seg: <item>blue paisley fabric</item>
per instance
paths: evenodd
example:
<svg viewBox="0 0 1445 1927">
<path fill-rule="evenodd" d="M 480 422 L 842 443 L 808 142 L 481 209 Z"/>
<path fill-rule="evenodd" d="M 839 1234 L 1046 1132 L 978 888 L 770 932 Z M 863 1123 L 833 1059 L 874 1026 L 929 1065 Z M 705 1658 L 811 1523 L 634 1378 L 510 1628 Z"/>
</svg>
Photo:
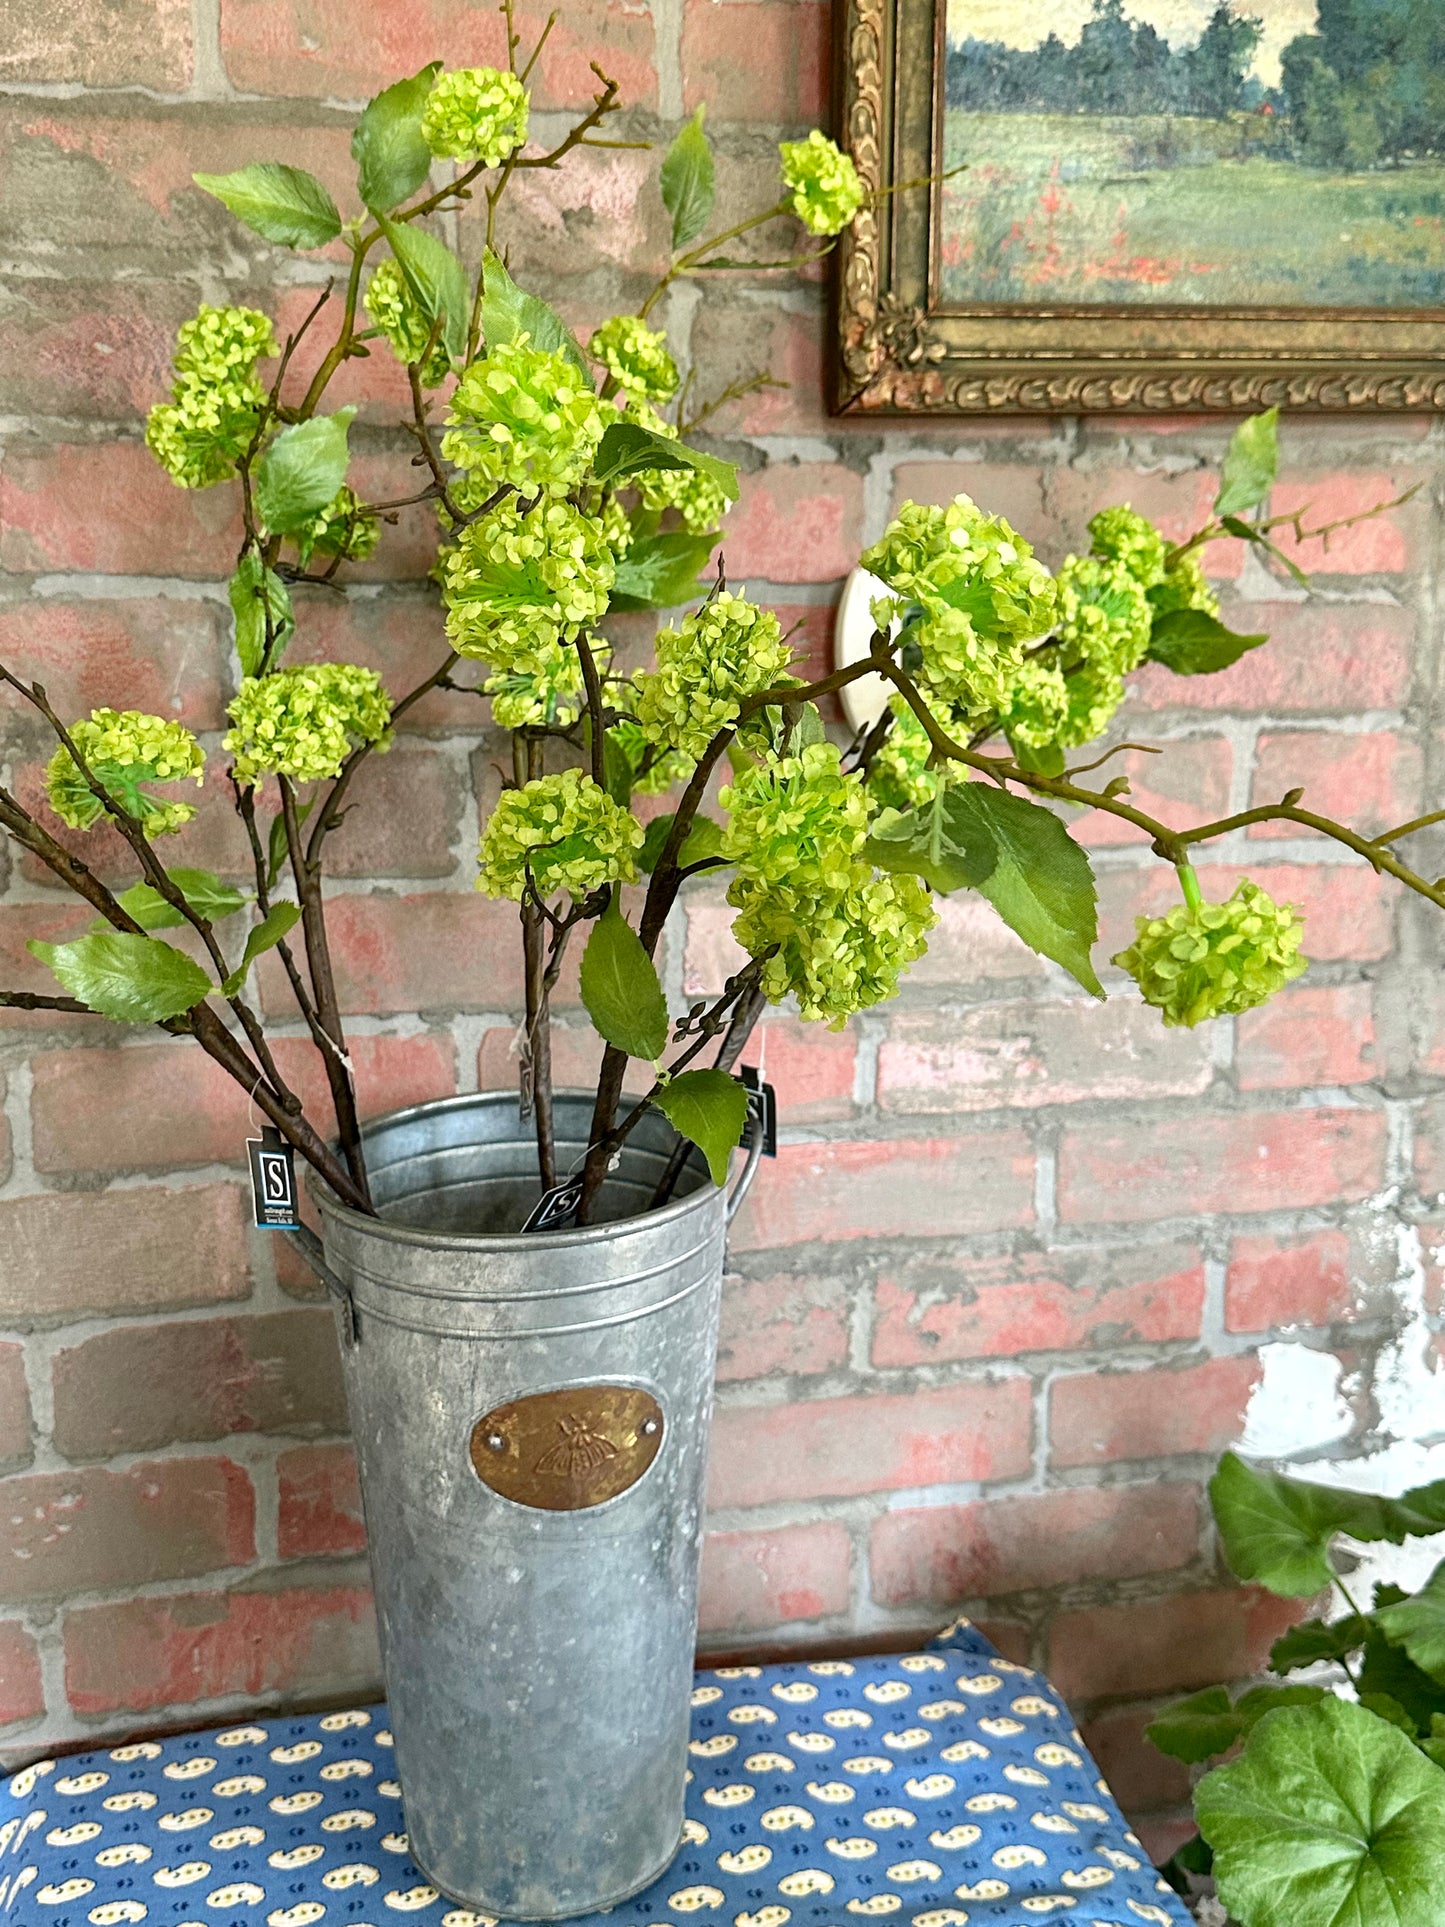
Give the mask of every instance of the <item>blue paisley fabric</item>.
<svg viewBox="0 0 1445 1927">
<path fill-rule="evenodd" d="M 724 1669 L 696 1676 L 686 1826 L 678 1858 L 649 1890 L 578 1927 L 835 1927 L 897 1918 L 898 1927 L 1063 1927 L 1189 1927 L 1188 1917 L 1128 1829 L 1055 1692 L 1042 1676 L 1004 1660 L 976 1630 L 960 1621 L 927 1650 L 902 1656 Z M 385 1706 L 317 1716 L 272 1718 L 27 1766 L 0 1796 L 0 1927 L 494 1927 L 491 1918 L 440 1896 L 410 1860 Z"/>
</svg>

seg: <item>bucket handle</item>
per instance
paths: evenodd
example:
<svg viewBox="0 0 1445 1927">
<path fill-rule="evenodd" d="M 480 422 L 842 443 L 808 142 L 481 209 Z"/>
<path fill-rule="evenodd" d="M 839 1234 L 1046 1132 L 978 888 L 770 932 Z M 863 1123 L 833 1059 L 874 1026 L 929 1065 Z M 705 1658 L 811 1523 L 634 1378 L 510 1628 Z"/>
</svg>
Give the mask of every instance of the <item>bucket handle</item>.
<svg viewBox="0 0 1445 1927">
<path fill-rule="evenodd" d="M 729 1196 L 726 1209 L 726 1221 L 730 1224 L 741 1206 L 755 1179 L 763 1149 L 763 1134 L 755 1121 L 750 1136 L 747 1158 L 737 1182 Z"/>
<path fill-rule="evenodd" d="M 359 1335 L 356 1308 L 349 1288 L 326 1263 L 321 1239 L 307 1226 L 303 1224 L 283 1230 L 283 1235 L 333 1296 L 337 1297 L 342 1315 L 344 1341 L 349 1346 L 356 1343 Z"/>
</svg>

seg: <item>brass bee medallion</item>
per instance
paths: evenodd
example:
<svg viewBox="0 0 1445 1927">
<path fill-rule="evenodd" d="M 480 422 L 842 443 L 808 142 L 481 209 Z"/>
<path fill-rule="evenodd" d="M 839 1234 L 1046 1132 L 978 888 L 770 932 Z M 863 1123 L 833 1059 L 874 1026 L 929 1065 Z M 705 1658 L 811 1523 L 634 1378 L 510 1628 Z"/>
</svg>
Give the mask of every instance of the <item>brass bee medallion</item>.
<svg viewBox="0 0 1445 1927">
<path fill-rule="evenodd" d="M 662 1410 L 652 1395 L 639 1387 L 580 1385 L 533 1394 L 494 1408 L 477 1421 L 471 1432 L 470 1457 L 477 1475 L 491 1490 L 516 1503 L 550 1511 L 576 1510 L 598 1505 L 626 1491 L 649 1469 L 661 1445 L 664 1427 Z"/>
</svg>

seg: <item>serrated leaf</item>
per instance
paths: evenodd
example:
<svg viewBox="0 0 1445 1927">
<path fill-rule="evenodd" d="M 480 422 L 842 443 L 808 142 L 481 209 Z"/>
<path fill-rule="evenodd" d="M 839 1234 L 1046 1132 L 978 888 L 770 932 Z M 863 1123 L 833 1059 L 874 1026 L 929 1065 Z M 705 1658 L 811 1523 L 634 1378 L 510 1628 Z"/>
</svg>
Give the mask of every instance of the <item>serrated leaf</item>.
<svg viewBox="0 0 1445 1927">
<path fill-rule="evenodd" d="M 248 932 L 243 956 L 239 966 L 225 979 L 224 994 L 232 998 L 238 994 L 254 962 L 263 954 L 281 942 L 303 915 L 298 904 L 282 902 L 272 906 L 267 915 Z"/>
<path fill-rule="evenodd" d="M 235 640 L 242 673 L 252 677 L 275 667 L 294 629 L 294 613 L 289 587 L 275 571 L 265 567 L 260 556 L 253 550 L 247 550 L 230 582 L 227 592 L 235 621 Z M 271 634 L 270 661 L 267 657 L 267 620 L 269 613 Z"/>
<path fill-rule="evenodd" d="M 1382 1604 L 1387 1610 L 1394 1605 L 1410 1603 L 1408 1594 L 1385 1604 L 1377 1593 L 1376 1613 L 1372 1615 L 1361 1661 L 1356 1672 L 1356 1685 L 1361 1696 L 1368 1694 L 1390 1698 L 1405 1711 L 1417 1733 L 1429 1732 L 1434 1714 L 1445 1714 L 1445 1686 L 1417 1664 L 1401 1645 L 1394 1644 L 1377 1625 Z"/>
<path fill-rule="evenodd" d="M 1233 435 L 1222 469 L 1221 486 L 1213 507 L 1217 516 L 1235 515 L 1259 505 L 1265 498 L 1274 482 L 1278 467 L 1278 408 L 1274 407 L 1245 420 Z"/>
<path fill-rule="evenodd" d="M 1414 1664 L 1437 1680 L 1445 1682 L 1445 1561 L 1436 1567 L 1423 1587 L 1411 1598 L 1376 1611 L 1374 1621 L 1388 1640 L 1404 1649 Z"/>
<path fill-rule="evenodd" d="M 1445 1529 L 1445 1480 L 1408 1490 L 1399 1500 L 1390 1502 L 1392 1512 L 1406 1536 L 1429 1535 Z"/>
<path fill-rule="evenodd" d="M 249 900 L 243 892 L 224 883 L 209 870 L 176 866 L 168 871 L 170 879 L 198 915 L 212 922 L 221 920 L 235 913 Z M 142 880 L 117 896 L 117 901 L 145 931 L 184 925 L 187 919 L 149 884 Z M 112 926 L 102 925 L 102 931 Z"/>
<path fill-rule="evenodd" d="M 672 221 L 672 250 L 676 255 L 702 234 L 712 213 L 715 197 L 715 180 L 712 150 L 704 129 L 705 108 L 701 104 L 670 145 L 659 175 L 662 199 Z"/>
<path fill-rule="evenodd" d="M 1270 638 L 1265 634 L 1241 634 L 1233 632 L 1206 611 L 1180 608 L 1154 617 L 1147 657 L 1181 675 L 1213 674 L 1232 665 L 1249 651 L 1264 644 Z"/>
<path fill-rule="evenodd" d="M 564 355 L 591 386 L 592 374 L 573 333 L 557 313 L 542 298 L 526 292 L 514 282 L 500 258 L 488 247 L 483 254 L 482 338 L 488 349 L 511 341 L 524 332 L 535 348 Z"/>
<path fill-rule="evenodd" d="M 268 529 L 277 534 L 294 534 L 331 501 L 344 484 L 349 460 L 347 433 L 357 409 L 349 405 L 328 416 L 320 416 L 288 426 L 268 445 L 255 472 L 255 496 L 258 513 Z"/>
<path fill-rule="evenodd" d="M 175 1016 L 202 1001 L 214 987 L 205 971 L 184 953 L 156 937 L 112 931 L 56 945 L 33 940 L 26 947 L 51 969 L 65 990 L 97 1012 L 120 1022 L 149 1023 Z"/>
<path fill-rule="evenodd" d="M 679 869 L 720 854 L 723 841 L 723 828 L 713 819 L 700 813 L 695 817 L 676 859 Z M 674 813 L 670 812 L 652 819 L 647 826 L 643 844 L 638 854 L 639 868 L 646 874 L 652 874 L 660 860 L 674 820 Z"/>
<path fill-rule="evenodd" d="M 1387 1694 L 1363 1692 L 1358 1697 L 1358 1704 L 1388 1724 L 1408 1735 L 1413 1742 L 1417 1737 L 1415 1724 L 1401 1704 Z"/>
<path fill-rule="evenodd" d="M 454 363 L 465 359 L 471 310 L 471 292 L 465 268 L 458 257 L 441 241 L 421 228 L 406 223 L 393 223 L 379 216 L 379 222 L 390 244 L 409 289 L 429 324 L 440 322 L 439 339 Z"/>
<path fill-rule="evenodd" d="M 1227 1560 L 1236 1575 L 1285 1597 L 1308 1597 L 1331 1586 L 1335 1574 L 1326 1554 L 1337 1532 L 1361 1541 L 1397 1540 L 1404 1535 L 1392 1528 L 1387 1502 L 1371 1494 L 1361 1494 L 1281 1476 L 1250 1465 L 1229 1451 L 1210 1483 L 1209 1493 Z"/>
<path fill-rule="evenodd" d="M 704 1153 L 714 1183 L 720 1187 L 726 1182 L 729 1156 L 740 1141 L 748 1117 L 748 1093 L 736 1079 L 720 1069 L 707 1069 L 682 1072 L 651 1098 L 653 1104 L 666 1115 L 680 1135 L 695 1143 Z"/>
<path fill-rule="evenodd" d="M 1223 1754 L 1235 1744 L 1244 1730 L 1242 1721 L 1235 1711 L 1226 1687 L 1216 1685 L 1164 1709 L 1146 1728 L 1146 1738 L 1160 1752 L 1190 1764 L 1196 1764 Z"/>
<path fill-rule="evenodd" d="M 1445 1861 L 1445 1773 L 1422 1755 L 1405 1736 L 1360 1707 L 1328 1696 L 1313 1707 L 1284 1709 L 1256 1726 L 1239 1761 L 1211 1771 L 1195 1791 L 1196 1817 L 1214 1852 L 1213 1871 L 1220 1899 L 1235 1919 L 1260 1927 L 1440 1927 L 1440 1867 Z"/>
<path fill-rule="evenodd" d="M 352 136 L 351 150 L 359 171 L 359 191 L 364 204 L 375 213 L 387 214 L 427 180 L 433 158 L 421 131 L 422 112 L 441 62 L 432 62 L 413 77 L 399 81 L 375 96 L 367 105 Z"/>
<path fill-rule="evenodd" d="M 631 475 L 645 472 L 694 469 L 706 475 L 716 483 L 730 502 L 736 500 L 738 493 L 736 466 L 692 448 L 682 441 L 660 435 L 634 422 L 615 422 L 606 430 L 594 459 L 593 480 L 600 486 L 615 487 Z"/>
<path fill-rule="evenodd" d="M 948 813 L 956 840 L 963 847 L 987 837 L 995 849 L 995 863 L 977 887 L 1008 925 L 1036 952 L 1061 965 L 1093 996 L 1104 997 L 1089 955 L 1097 935 L 1097 897 L 1090 859 L 1051 812 L 990 785 L 969 782 L 950 787 Z"/>
<path fill-rule="evenodd" d="M 665 998 L 653 964 L 639 938 L 623 916 L 615 891 L 607 910 L 595 923 L 580 964 L 580 988 L 582 1001 L 603 1040 L 631 1056 L 655 1063 L 667 1045 L 669 1022 Z"/>
<path fill-rule="evenodd" d="M 864 850 L 865 857 L 883 870 L 917 875 L 943 895 L 968 887 L 979 888 L 992 874 L 998 862 L 998 849 L 992 836 L 969 805 L 955 808 L 955 788 L 942 788 L 932 803 L 904 812 L 885 809 L 875 817 Z"/>
<path fill-rule="evenodd" d="M 1272 1671 L 1282 1674 L 1324 1662 L 1339 1662 L 1362 1646 L 1369 1630 L 1369 1621 L 1362 1616 L 1351 1614 L 1340 1620 L 1328 1623 L 1319 1619 L 1305 1621 L 1287 1631 L 1271 1648 L 1269 1662 Z"/>
<path fill-rule="evenodd" d="M 198 186 L 216 198 L 249 227 L 274 243 L 303 249 L 319 248 L 337 237 L 341 230 L 341 218 L 332 196 L 322 182 L 308 172 L 283 163 L 260 162 L 225 175 L 197 173 L 191 177 Z"/>
<path fill-rule="evenodd" d="M 705 595 L 710 584 L 699 579 L 700 571 L 706 567 L 721 535 L 716 531 L 700 536 L 680 530 L 636 539 L 617 565 L 609 607 L 614 610 L 649 610 L 675 607 Z"/>
</svg>

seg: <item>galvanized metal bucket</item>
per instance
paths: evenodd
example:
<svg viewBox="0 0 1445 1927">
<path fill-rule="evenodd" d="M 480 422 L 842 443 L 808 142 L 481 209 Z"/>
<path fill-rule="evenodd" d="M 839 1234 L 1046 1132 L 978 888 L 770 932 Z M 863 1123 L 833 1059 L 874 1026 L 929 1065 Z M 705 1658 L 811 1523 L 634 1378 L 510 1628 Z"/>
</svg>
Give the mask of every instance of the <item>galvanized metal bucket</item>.
<svg viewBox="0 0 1445 1927">
<path fill-rule="evenodd" d="M 539 1193 L 534 1144 L 512 1095 L 470 1095 L 415 1107 L 368 1126 L 365 1149 L 378 1218 L 356 1213 L 316 1186 L 325 1246 L 310 1253 L 339 1299 L 348 1400 L 357 1450 L 393 1734 L 412 1857 L 443 1895 L 507 1919 L 562 1919 L 621 1902 L 661 1874 L 680 1845 L 705 1466 L 726 1224 L 756 1166 L 755 1150 L 730 1202 L 695 1155 L 665 1208 L 647 1209 L 676 1137 L 662 1116 L 648 1114 L 628 1141 L 591 1228 L 517 1235 Z M 582 1158 L 592 1099 L 561 1092 L 555 1103 L 560 1171 Z"/>
</svg>

